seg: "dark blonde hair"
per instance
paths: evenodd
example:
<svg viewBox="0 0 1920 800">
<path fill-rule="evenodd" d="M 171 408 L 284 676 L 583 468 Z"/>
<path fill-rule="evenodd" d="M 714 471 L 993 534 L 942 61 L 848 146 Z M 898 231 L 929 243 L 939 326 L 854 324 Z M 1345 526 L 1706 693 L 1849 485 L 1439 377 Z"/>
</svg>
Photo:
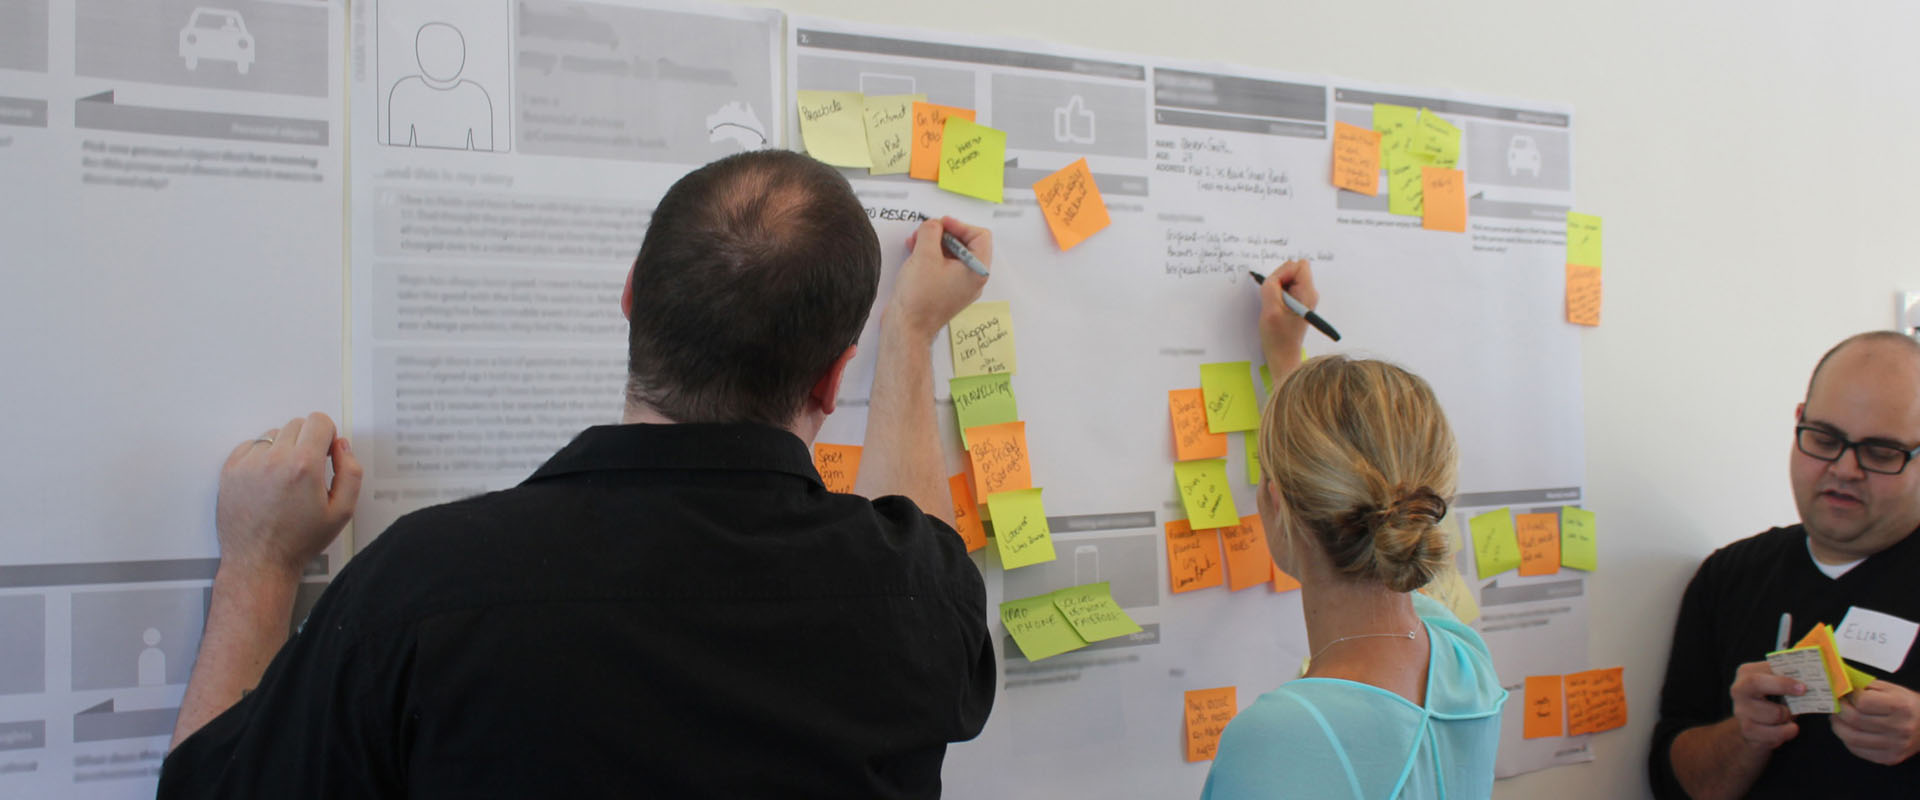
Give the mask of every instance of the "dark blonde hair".
<svg viewBox="0 0 1920 800">
<path fill-rule="evenodd" d="M 1424 380 L 1391 363 L 1337 356 L 1314 358 L 1289 375 L 1269 396 L 1261 421 L 1259 458 L 1264 472 L 1279 487 L 1278 524 L 1267 532 L 1276 551 L 1288 544 L 1289 531 L 1303 531 L 1312 536 L 1341 575 L 1405 593 L 1422 587 L 1444 567 L 1450 555 L 1447 535 L 1438 526 L 1455 491 L 1457 452 L 1455 439 L 1432 389 Z"/>
</svg>

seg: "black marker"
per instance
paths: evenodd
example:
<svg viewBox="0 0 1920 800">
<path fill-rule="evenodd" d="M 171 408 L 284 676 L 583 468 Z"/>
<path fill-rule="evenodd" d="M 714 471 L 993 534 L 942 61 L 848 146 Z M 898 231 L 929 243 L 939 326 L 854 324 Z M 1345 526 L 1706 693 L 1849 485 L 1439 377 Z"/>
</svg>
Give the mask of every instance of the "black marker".
<svg viewBox="0 0 1920 800">
<path fill-rule="evenodd" d="M 1340 341 L 1341 336 L 1331 325 L 1303 303 L 1289 294 L 1282 290 L 1281 294 L 1284 302 L 1289 309 L 1301 316 L 1311 325 L 1336 342 Z M 1264 284 L 1265 277 L 1257 272 L 1250 271 L 1251 275 L 1257 284 Z"/>
</svg>

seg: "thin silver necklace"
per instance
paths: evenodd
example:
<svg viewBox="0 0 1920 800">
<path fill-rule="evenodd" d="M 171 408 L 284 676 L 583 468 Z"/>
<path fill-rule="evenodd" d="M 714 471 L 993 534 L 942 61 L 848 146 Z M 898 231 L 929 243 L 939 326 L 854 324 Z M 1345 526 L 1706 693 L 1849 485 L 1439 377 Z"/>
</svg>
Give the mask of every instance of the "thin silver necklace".
<svg viewBox="0 0 1920 800">
<path fill-rule="evenodd" d="M 1308 660 L 1309 665 L 1314 662 L 1331 647 L 1345 641 L 1369 638 L 1403 638 L 1410 641 L 1415 640 L 1417 629 L 1402 633 L 1374 633 L 1353 635 L 1337 638 L 1321 648 L 1310 656 Z"/>
</svg>

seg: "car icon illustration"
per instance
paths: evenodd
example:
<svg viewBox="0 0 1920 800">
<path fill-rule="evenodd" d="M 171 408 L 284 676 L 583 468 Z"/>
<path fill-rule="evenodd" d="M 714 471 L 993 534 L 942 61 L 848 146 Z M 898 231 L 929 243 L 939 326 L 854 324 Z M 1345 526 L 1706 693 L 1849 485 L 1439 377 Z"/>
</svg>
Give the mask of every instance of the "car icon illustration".
<svg viewBox="0 0 1920 800">
<path fill-rule="evenodd" d="M 188 70 L 197 70 L 201 59 L 232 62 L 240 74 L 247 74 L 256 59 L 255 39 L 246 29 L 241 14 L 231 10 L 200 7 L 195 9 L 186 25 L 179 32 L 179 52 Z"/>
<path fill-rule="evenodd" d="M 1531 177 L 1537 178 L 1540 172 L 1542 157 L 1535 141 L 1530 136 L 1516 135 L 1511 139 L 1507 152 L 1507 164 L 1510 176 L 1516 176 L 1520 170 L 1525 169 L 1529 172 Z"/>
</svg>

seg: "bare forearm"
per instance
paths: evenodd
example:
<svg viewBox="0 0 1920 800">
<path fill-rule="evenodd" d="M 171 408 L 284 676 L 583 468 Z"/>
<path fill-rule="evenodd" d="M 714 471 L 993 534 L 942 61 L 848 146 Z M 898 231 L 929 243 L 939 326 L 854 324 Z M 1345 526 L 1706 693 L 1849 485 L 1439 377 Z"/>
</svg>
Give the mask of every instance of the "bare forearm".
<svg viewBox="0 0 1920 800">
<path fill-rule="evenodd" d="M 1770 758 L 1771 750 L 1754 747 L 1741 737 L 1738 719 L 1730 718 L 1717 723 L 1688 729 L 1677 736 L 1671 746 L 1670 759 L 1676 778 L 1691 797 L 1701 800 L 1743 797 L 1754 784 Z"/>
<path fill-rule="evenodd" d="M 257 686 L 268 664 L 287 640 L 294 598 L 298 585 L 298 572 L 233 568 L 223 563 L 215 578 L 205 630 L 177 719 L 170 750 L 237 702 L 245 692 Z"/>
<path fill-rule="evenodd" d="M 931 360 L 932 334 L 895 328 L 883 321 L 868 415 L 867 428 L 856 492 L 871 499 L 896 493 L 910 498 L 926 513 L 952 523 L 952 502 L 946 491 L 943 454 L 934 410 Z"/>
</svg>

